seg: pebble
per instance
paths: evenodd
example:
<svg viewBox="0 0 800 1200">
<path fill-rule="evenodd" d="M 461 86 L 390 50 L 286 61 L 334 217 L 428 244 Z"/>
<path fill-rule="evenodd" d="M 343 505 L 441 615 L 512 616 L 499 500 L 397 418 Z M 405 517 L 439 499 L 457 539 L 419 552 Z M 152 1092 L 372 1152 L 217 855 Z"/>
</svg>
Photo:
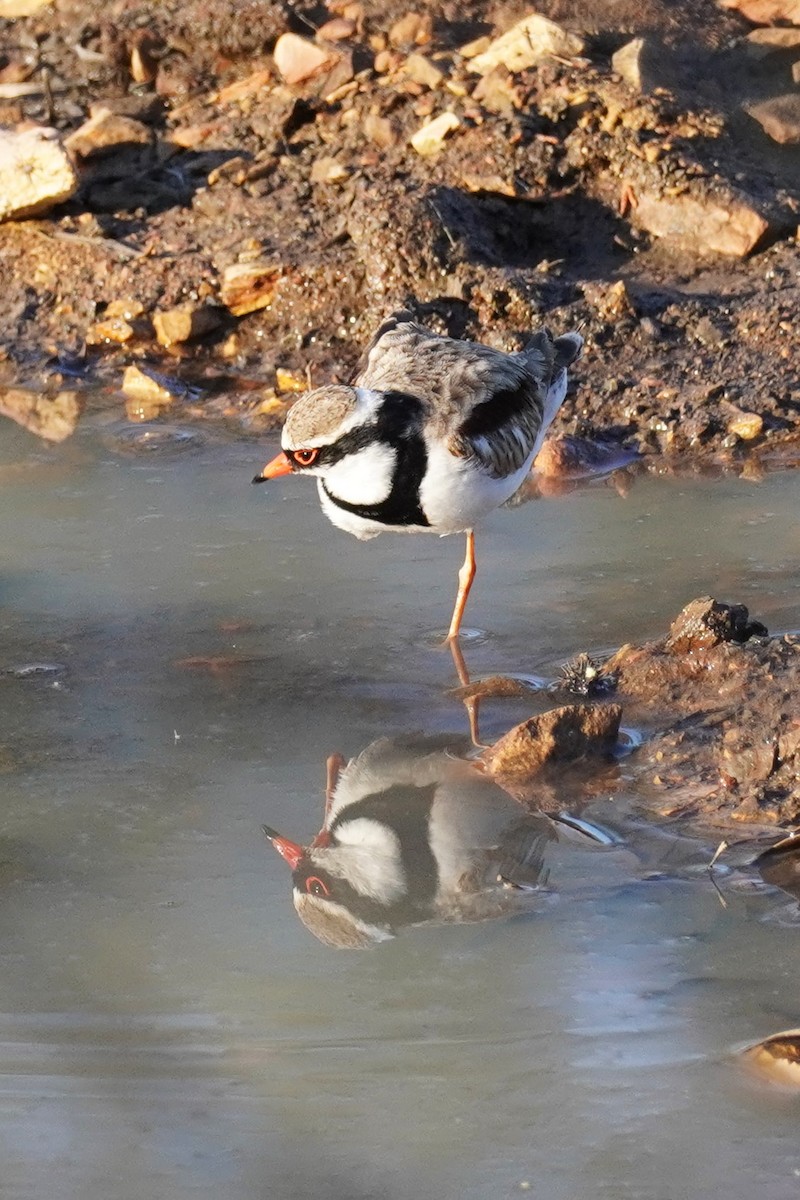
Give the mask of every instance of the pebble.
<svg viewBox="0 0 800 1200">
<path fill-rule="evenodd" d="M 71 160 L 55 130 L 43 126 L 21 131 L 0 130 L 0 221 L 40 215 L 59 203 L 69 199 L 78 189 L 78 178 Z"/>
<path fill-rule="evenodd" d="M 736 10 L 743 16 L 755 24 L 764 25 L 783 23 L 800 25 L 800 0 L 719 0 L 722 7 Z"/>
<path fill-rule="evenodd" d="M 460 118 L 453 112 L 448 110 L 432 120 L 427 122 L 414 134 L 410 140 L 413 149 L 422 156 L 427 156 L 435 154 L 442 148 L 444 141 L 448 135 L 461 125 Z"/>
<path fill-rule="evenodd" d="M 163 381 L 161 376 L 157 376 L 135 365 L 129 365 L 124 373 L 121 389 L 126 398 L 126 411 L 130 420 L 141 421 L 151 420 L 172 404 L 175 398 L 173 392 Z"/>
<path fill-rule="evenodd" d="M 411 53 L 403 65 L 403 73 L 410 79 L 432 90 L 437 88 L 443 82 L 445 75 L 430 59 L 420 53 Z"/>
<path fill-rule="evenodd" d="M 273 55 L 277 69 L 286 84 L 293 85 L 303 82 L 334 63 L 334 54 L 318 46 L 313 42 L 292 33 L 286 33 L 279 38 L 274 48 Z"/>
<path fill-rule="evenodd" d="M 273 302 L 281 272 L 280 267 L 262 262 L 234 264 L 225 269 L 221 282 L 220 295 L 222 303 L 235 316 L 241 316 L 270 306 Z"/>
<path fill-rule="evenodd" d="M 487 50 L 469 60 L 469 70 L 483 75 L 500 65 L 505 66 L 511 73 L 525 70 L 552 55 L 570 58 L 581 54 L 585 47 L 584 40 L 544 17 L 533 13 L 516 24 L 508 32 L 491 42 Z"/>
<path fill-rule="evenodd" d="M 158 342 L 166 348 L 203 336 L 219 326 L 221 318 L 221 312 L 215 307 L 186 305 L 167 310 L 158 310 L 154 312 L 152 320 Z"/>
<path fill-rule="evenodd" d="M 151 129 L 136 119 L 112 112 L 109 108 L 100 108 L 82 125 L 65 139 L 65 146 L 72 153 L 86 159 L 125 145 L 149 145 L 153 137 Z"/>
<path fill-rule="evenodd" d="M 800 94 L 789 93 L 746 106 L 745 111 L 758 122 L 770 138 L 780 144 L 800 144 Z"/>
</svg>

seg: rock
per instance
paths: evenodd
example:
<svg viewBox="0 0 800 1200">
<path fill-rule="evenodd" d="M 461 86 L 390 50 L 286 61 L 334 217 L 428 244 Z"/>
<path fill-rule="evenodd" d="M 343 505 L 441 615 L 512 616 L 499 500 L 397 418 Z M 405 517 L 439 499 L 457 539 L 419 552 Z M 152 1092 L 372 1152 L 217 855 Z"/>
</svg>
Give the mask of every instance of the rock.
<svg viewBox="0 0 800 1200">
<path fill-rule="evenodd" d="M 221 104 L 233 103 L 248 99 L 259 94 L 269 87 L 274 76 L 270 70 L 263 69 L 252 73 L 244 78 L 236 81 L 221 89 L 216 96 L 216 101 Z"/>
<path fill-rule="evenodd" d="M 8 20 L 32 16 L 42 9 L 51 5 L 54 0 L 0 0 L 0 19 Z"/>
<path fill-rule="evenodd" d="M 349 178 L 350 172 L 348 168 L 344 163 L 332 156 L 322 156 L 313 163 L 310 174 L 311 182 L 324 184 L 340 183 Z"/>
<path fill-rule="evenodd" d="M 483 76 L 500 64 L 512 72 L 526 70 L 551 55 L 570 58 L 581 54 L 586 46 L 583 39 L 566 31 L 559 25 L 538 14 L 531 14 L 516 24 L 510 30 L 493 41 L 485 51 L 469 60 L 469 69 Z"/>
<path fill-rule="evenodd" d="M 671 626 L 664 648 L 670 654 L 686 654 L 709 649 L 724 642 L 744 643 L 752 636 L 766 636 L 767 629 L 759 623 L 750 621 L 747 607 L 741 604 L 730 605 L 707 596 L 691 601 L 679 614 Z"/>
<path fill-rule="evenodd" d="M 137 29 L 132 37 L 129 68 L 132 80 L 138 84 L 149 84 L 155 81 L 158 69 L 158 52 L 164 50 L 164 44 L 152 30 L 146 29 Z"/>
<path fill-rule="evenodd" d="M 86 335 L 86 341 L 88 345 L 123 344 L 133 338 L 135 333 L 135 327 L 122 317 L 108 317 L 94 323 L 89 329 Z"/>
<path fill-rule="evenodd" d="M 126 411 L 129 419 L 142 422 L 151 420 L 160 414 L 163 409 L 170 406 L 175 398 L 175 393 L 169 387 L 164 376 L 132 364 L 124 373 L 121 389 L 126 398 Z"/>
<path fill-rule="evenodd" d="M 158 310 L 154 312 L 152 320 L 158 342 L 166 348 L 203 336 L 219 326 L 221 319 L 220 310 L 210 306 L 195 307 L 188 305 L 166 310 Z"/>
<path fill-rule="evenodd" d="M 531 718 L 513 728 L 483 754 L 489 772 L 494 776 L 513 783 L 524 782 L 551 764 L 574 763 L 590 755 L 609 754 L 617 740 L 622 711 L 620 705 L 571 705 L 557 708 Z"/>
<path fill-rule="evenodd" d="M 448 110 L 437 117 L 425 123 L 410 139 L 410 143 L 417 153 L 424 157 L 435 154 L 441 149 L 445 140 L 449 134 L 461 125 L 460 118 L 453 112 Z"/>
<path fill-rule="evenodd" d="M 149 145 L 153 138 L 152 132 L 147 126 L 132 118 L 112 112 L 107 108 L 100 108 L 82 125 L 65 139 L 65 146 L 71 153 L 86 159 L 130 145 Z"/>
<path fill-rule="evenodd" d="M 473 90 L 472 99 L 479 102 L 482 106 L 492 112 L 501 116 L 509 116 L 514 110 L 522 107 L 522 99 L 512 77 L 504 67 L 500 67 L 483 76 Z"/>
<path fill-rule="evenodd" d="M 437 88 L 445 78 L 445 74 L 431 60 L 419 53 L 411 53 L 403 65 L 403 72 L 407 77 L 423 86 L 432 90 Z"/>
<path fill-rule="evenodd" d="M 232 265 L 224 271 L 220 291 L 221 301 L 234 316 L 240 316 L 270 306 L 274 300 L 278 283 L 282 273 L 280 267 L 263 263 L 243 263 Z"/>
<path fill-rule="evenodd" d="M 376 113 L 370 113 L 363 119 L 363 130 L 366 137 L 377 146 L 388 148 L 394 145 L 397 140 L 397 134 L 393 123 L 390 118 L 381 116 Z"/>
<path fill-rule="evenodd" d="M 749 56 L 756 59 L 760 59 L 781 51 L 789 51 L 800 47 L 800 28 L 776 27 L 757 28 L 750 32 L 745 40 L 745 49 Z"/>
<path fill-rule="evenodd" d="M 793 80 L 796 84 L 800 85 L 800 59 L 792 65 L 792 76 Z"/>
<path fill-rule="evenodd" d="M 619 280 L 612 284 L 587 282 L 582 285 L 582 290 L 587 301 L 602 320 L 615 322 L 622 318 L 635 315 L 635 309 L 623 280 Z"/>
<path fill-rule="evenodd" d="M 719 0 L 722 7 L 736 10 L 748 20 L 755 24 L 769 25 L 784 22 L 789 24 L 800 25 L 800 0 Z"/>
<path fill-rule="evenodd" d="M 744 411 L 731 406 L 732 415 L 727 423 L 727 431 L 744 441 L 750 441 L 760 436 L 763 431 L 764 422 L 762 417 L 757 413 Z"/>
<path fill-rule="evenodd" d="M 106 97 L 101 101 L 92 101 L 89 106 L 89 116 L 93 117 L 105 110 L 114 114 L 127 117 L 146 124 L 156 124 L 160 122 L 164 113 L 164 104 L 160 98 L 152 94 L 143 94 L 132 93 L 123 96 Z"/>
<path fill-rule="evenodd" d="M 484 35 L 464 45 L 459 48 L 459 53 L 463 58 L 470 59 L 486 52 L 492 44 L 492 39 L 488 36 Z"/>
<path fill-rule="evenodd" d="M 0 414 L 8 417 L 34 434 L 48 441 L 61 442 L 73 434 L 82 410 L 82 400 L 76 391 L 65 391 L 49 396 L 24 389 L 0 389 Z"/>
<path fill-rule="evenodd" d="M 431 42 L 432 32 L 432 20 L 430 15 L 409 12 L 389 29 L 389 42 L 392 47 L 403 48 L 412 45 L 423 45 Z"/>
<path fill-rule="evenodd" d="M 770 220 L 760 212 L 744 193 L 722 185 L 709 193 L 686 191 L 676 195 L 668 195 L 658 188 L 652 190 L 640 186 L 636 194 L 636 202 L 627 216 L 631 223 L 657 237 L 666 239 L 701 254 L 717 253 L 734 257 L 744 257 L 754 251 L 774 228 Z"/>
<path fill-rule="evenodd" d="M 611 64 L 613 71 L 620 75 L 624 82 L 635 91 L 643 91 L 653 85 L 652 75 L 650 66 L 653 50 L 652 44 L 642 37 L 638 37 L 622 47 L 612 55 Z"/>
<path fill-rule="evenodd" d="M 335 42 L 351 38 L 357 30 L 356 22 L 342 17 L 335 17 L 321 25 L 317 31 L 317 36 L 326 41 Z"/>
<path fill-rule="evenodd" d="M 335 60 L 335 54 L 298 35 L 291 33 L 285 33 L 277 40 L 273 53 L 276 66 L 284 81 L 291 86 L 304 81 L 332 65 Z"/>
<path fill-rule="evenodd" d="M 759 123 L 769 137 L 780 144 L 800 144 L 800 94 L 790 93 L 745 106 L 745 111 Z"/>
<path fill-rule="evenodd" d="M 281 393 L 301 393 L 309 390 L 309 384 L 307 376 L 282 367 L 276 367 L 275 376 L 276 388 Z"/>
<path fill-rule="evenodd" d="M 0 221 L 38 215 L 47 211 L 55 205 L 70 198 L 78 189 L 78 180 L 74 167 L 55 130 L 40 127 L 17 132 L 0 130 Z"/>
</svg>

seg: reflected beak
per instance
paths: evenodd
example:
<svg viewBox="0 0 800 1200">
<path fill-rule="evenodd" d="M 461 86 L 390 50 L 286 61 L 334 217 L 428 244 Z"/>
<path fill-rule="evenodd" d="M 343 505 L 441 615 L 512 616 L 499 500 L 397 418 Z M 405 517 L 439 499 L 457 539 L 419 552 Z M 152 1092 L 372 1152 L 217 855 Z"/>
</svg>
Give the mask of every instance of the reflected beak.
<svg viewBox="0 0 800 1200">
<path fill-rule="evenodd" d="M 253 484 L 260 484 L 270 479 L 282 476 L 291 473 L 293 469 L 291 461 L 285 453 L 282 451 L 264 467 L 261 472 L 254 477 L 252 481 Z"/>
<path fill-rule="evenodd" d="M 269 827 L 264 825 L 263 830 L 267 838 L 273 846 L 289 864 L 292 870 L 296 869 L 305 852 L 301 846 L 283 837 Z"/>
</svg>

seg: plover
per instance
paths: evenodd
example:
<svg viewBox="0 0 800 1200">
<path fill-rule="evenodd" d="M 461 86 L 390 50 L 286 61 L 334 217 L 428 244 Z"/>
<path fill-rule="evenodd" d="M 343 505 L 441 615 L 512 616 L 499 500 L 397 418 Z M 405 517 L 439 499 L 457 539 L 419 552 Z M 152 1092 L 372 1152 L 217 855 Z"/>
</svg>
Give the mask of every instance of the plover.
<svg viewBox="0 0 800 1200">
<path fill-rule="evenodd" d="M 553 339 L 548 329 L 539 329 L 520 352 L 506 353 L 483 345 L 436 335 L 400 312 L 381 325 L 367 351 L 362 368 L 351 386 L 325 386 L 307 393 L 290 409 L 281 438 L 282 450 L 252 481 L 257 484 L 292 472 L 316 477 L 323 511 L 336 526 L 364 540 L 383 532 L 467 533 L 466 554 L 447 638 L 456 640 L 475 572 L 474 525 L 511 497 L 523 481 L 567 392 L 567 369 L 580 353 L 584 339 L 575 331 Z"/>
</svg>

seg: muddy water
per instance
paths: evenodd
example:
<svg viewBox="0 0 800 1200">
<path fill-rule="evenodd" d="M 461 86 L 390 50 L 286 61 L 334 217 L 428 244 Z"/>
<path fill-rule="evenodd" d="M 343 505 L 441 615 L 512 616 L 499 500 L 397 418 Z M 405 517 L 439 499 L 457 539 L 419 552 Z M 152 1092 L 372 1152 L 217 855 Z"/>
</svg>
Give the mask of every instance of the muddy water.
<svg viewBox="0 0 800 1200">
<path fill-rule="evenodd" d="M 627 814 L 637 782 L 628 764 L 596 813 L 626 839 L 626 847 L 553 879 L 546 903 L 513 919 L 411 930 L 372 949 L 344 954 L 317 943 L 292 908 L 287 867 L 262 840 L 261 821 L 306 842 L 320 826 L 325 756 L 336 748 L 351 756 L 385 734 L 463 732 L 464 712 L 446 693 L 454 669 L 434 638 L 446 626 L 461 546 L 453 540 L 383 538 L 365 545 L 329 529 L 301 480 L 249 488 L 261 451 L 208 439 L 145 447 L 107 426 L 51 451 L 4 427 L 0 471 L 5 553 L 0 584 L 0 929 L 0 1191 L 8 1200 L 302 1197 L 481 1197 L 529 1192 L 547 1199 L 789 1196 L 800 1186 L 796 1099 L 749 1079 L 731 1056 L 739 1044 L 800 1023 L 795 903 L 745 877 L 721 876 L 725 908 L 703 869 L 706 847 L 652 835 Z M 475 674 L 514 670 L 547 676 L 572 653 L 659 632 L 683 602 L 704 591 L 746 603 L 773 629 L 800 626 L 800 473 L 760 483 L 640 480 L 623 501 L 609 485 L 495 514 L 478 541 L 479 573 L 467 621 L 490 632 L 464 648 Z M 484 735 L 506 728 L 519 710 L 485 705 Z"/>
</svg>

